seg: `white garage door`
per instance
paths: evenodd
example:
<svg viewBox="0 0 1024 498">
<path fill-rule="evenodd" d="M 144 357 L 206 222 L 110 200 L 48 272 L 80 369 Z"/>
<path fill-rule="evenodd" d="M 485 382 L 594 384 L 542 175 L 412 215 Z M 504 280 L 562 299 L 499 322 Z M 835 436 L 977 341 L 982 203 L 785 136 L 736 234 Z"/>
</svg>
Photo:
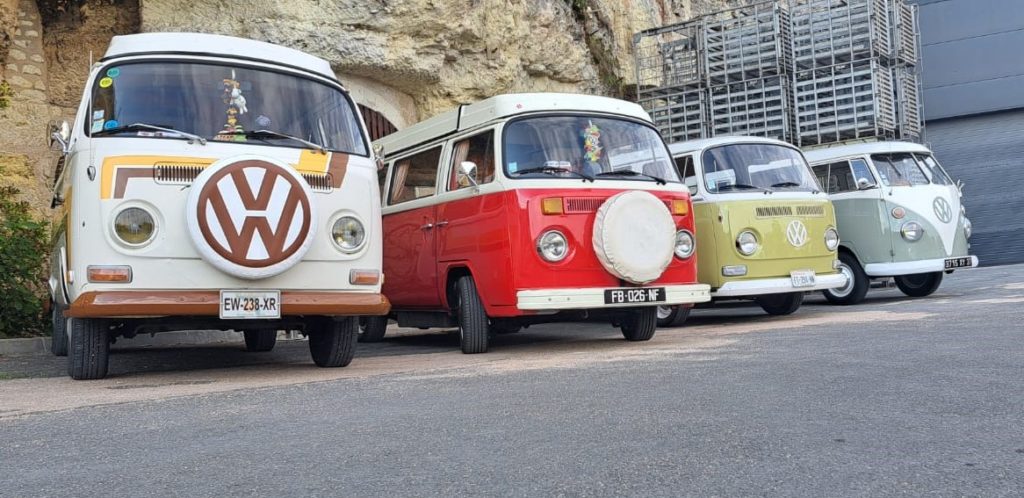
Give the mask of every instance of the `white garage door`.
<svg viewBox="0 0 1024 498">
<path fill-rule="evenodd" d="M 927 127 L 927 141 L 937 157 L 953 178 L 964 181 L 964 203 L 974 227 L 974 234 L 971 240 L 973 254 L 978 256 L 983 266 L 1024 262 L 1024 111 L 1018 110 L 993 114 L 928 122 Z"/>
</svg>

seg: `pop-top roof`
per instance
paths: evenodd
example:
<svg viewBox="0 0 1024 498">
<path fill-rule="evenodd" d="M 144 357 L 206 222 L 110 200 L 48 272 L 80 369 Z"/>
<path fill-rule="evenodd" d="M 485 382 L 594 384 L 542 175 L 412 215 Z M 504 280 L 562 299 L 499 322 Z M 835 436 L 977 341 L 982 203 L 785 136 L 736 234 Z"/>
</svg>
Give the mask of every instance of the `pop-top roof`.
<svg viewBox="0 0 1024 498">
<path fill-rule="evenodd" d="M 385 155 L 410 148 L 418 145 L 459 131 L 472 128 L 500 118 L 529 113 L 566 111 L 571 112 L 597 112 L 621 115 L 651 122 L 649 115 L 638 104 L 611 98 L 598 96 L 562 93 L 524 93 L 499 95 L 472 104 L 464 105 L 416 124 L 380 139 L 374 143 L 383 146 Z"/>
<path fill-rule="evenodd" d="M 816 163 L 844 157 L 872 154 L 882 154 L 900 152 L 914 152 L 931 153 L 929 149 L 923 145 L 911 142 L 895 141 L 882 141 L 876 142 L 829 146 L 803 151 L 809 163 Z"/>
<path fill-rule="evenodd" d="M 103 60 L 133 55 L 185 54 L 241 58 L 257 60 L 301 69 L 324 76 L 333 80 L 337 79 L 326 60 L 294 49 L 259 41 L 220 35 L 193 33 L 143 33 L 113 37 Z"/>
</svg>

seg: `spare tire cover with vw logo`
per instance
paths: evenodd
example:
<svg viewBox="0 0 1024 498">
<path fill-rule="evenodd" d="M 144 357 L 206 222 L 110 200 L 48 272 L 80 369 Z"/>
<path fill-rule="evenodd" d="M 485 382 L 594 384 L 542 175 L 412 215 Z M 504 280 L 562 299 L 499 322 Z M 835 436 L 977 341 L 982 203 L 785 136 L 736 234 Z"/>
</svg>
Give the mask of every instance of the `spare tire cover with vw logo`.
<svg viewBox="0 0 1024 498">
<path fill-rule="evenodd" d="M 218 161 L 203 171 L 192 184 L 186 206 L 186 216 L 191 240 L 203 259 L 223 272 L 245 279 L 260 279 L 280 274 L 299 262 L 311 246 L 316 230 L 315 208 L 308 185 L 302 177 L 288 165 L 274 159 L 260 156 L 244 155 Z"/>
</svg>

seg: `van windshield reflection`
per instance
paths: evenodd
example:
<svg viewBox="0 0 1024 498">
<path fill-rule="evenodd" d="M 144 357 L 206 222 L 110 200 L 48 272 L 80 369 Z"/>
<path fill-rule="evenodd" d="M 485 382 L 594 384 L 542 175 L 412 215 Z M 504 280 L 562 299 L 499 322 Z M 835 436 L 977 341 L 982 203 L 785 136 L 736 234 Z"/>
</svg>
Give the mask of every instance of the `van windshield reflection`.
<svg viewBox="0 0 1024 498">
<path fill-rule="evenodd" d="M 785 146 L 772 144 L 731 144 L 712 148 L 704 152 L 702 159 L 705 187 L 709 193 L 720 193 L 742 191 L 801 191 L 814 192 L 820 190 L 800 153 L 794 149 Z"/>
</svg>

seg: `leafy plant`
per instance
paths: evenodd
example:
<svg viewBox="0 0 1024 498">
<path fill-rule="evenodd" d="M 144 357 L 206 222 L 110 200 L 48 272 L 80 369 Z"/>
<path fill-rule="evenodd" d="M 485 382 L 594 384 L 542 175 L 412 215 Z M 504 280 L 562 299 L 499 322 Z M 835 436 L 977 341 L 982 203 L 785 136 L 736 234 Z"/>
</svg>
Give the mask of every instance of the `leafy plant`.
<svg viewBox="0 0 1024 498">
<path fill-rule="evenodd" d="M 0 81 L 0 109 L 5 109 L 9 107 L 11 102 L 11 97 L 13 97 L 14 93 L 13 89 L 7 81 Z"/>
<path fill-rule="evenodd" d="M 44 303 L 48 300 L 46 288 L 46 272 L 48 225 L 45 221 L 37 220 L 31 213 L 27 202 L 17 200 L 18 189 L 10 186 L 0 186 L 0 337 L 18 337 L 43 335 L 47 329 L 47 321 L 44 311 Z"/>
</svg>

